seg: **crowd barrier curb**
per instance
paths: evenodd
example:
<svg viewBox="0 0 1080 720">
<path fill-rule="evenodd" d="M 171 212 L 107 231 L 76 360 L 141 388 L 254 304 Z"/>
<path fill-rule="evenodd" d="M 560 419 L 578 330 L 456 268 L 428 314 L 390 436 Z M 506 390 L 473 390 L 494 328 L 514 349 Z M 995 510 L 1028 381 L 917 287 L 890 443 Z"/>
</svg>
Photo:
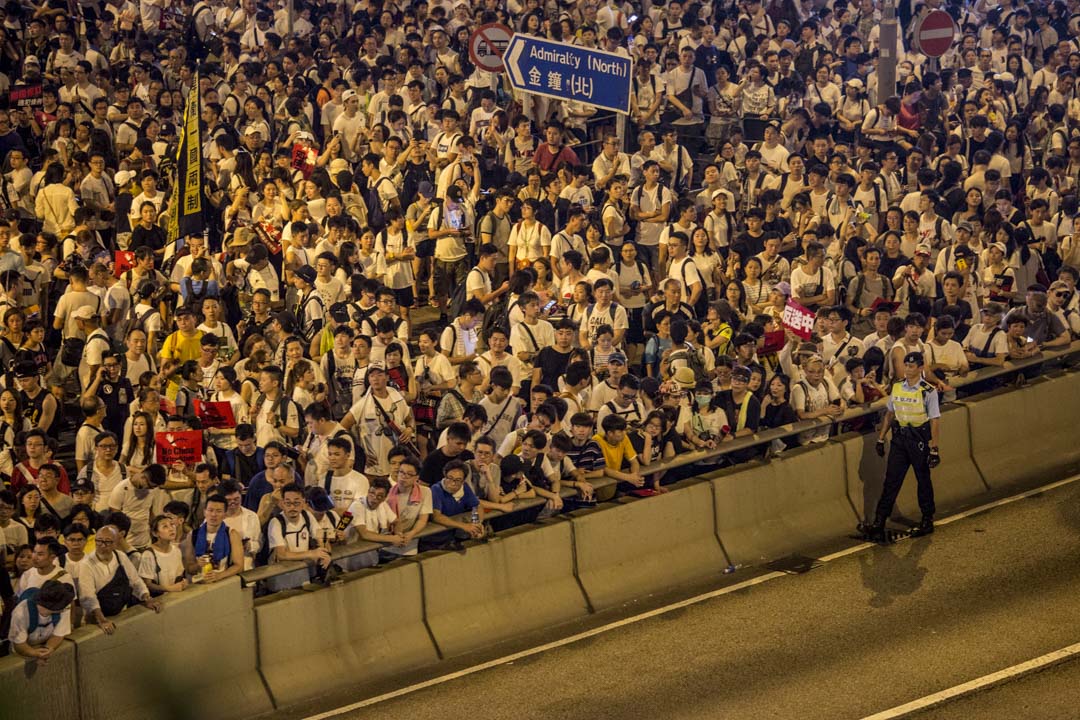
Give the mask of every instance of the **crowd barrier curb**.
<svg viewBox="0 0 1080 720">
<path fill-rule="evenodd" d="M 885 462 L 874 453 L 875 433 L 848 433 L 820 445 L 788 451 L 769 460 L 704 474 L 675 485 L 666 494 L 644 499 L 628 498 L 503 533 L 487 544 L 466 543 L 465 553 L 439 552 L 349 574 L 331 587 L 285 593 L 256 601 L 238 578 L 168 596 L 163 614 L 137 608 L 118 617 L 116 634 L 107 637 L 94 625 L 76 630 L 51 661 L 28 678 L 26 662 L 18 657 L 0 658 L 0 711 L 15 708 L 14 717 L 44 717 L 54 720 L 132 719 L 159 716 L 162 703 L 181 702 L 193 716 L 217 720 L 247 717 L 433 665 L 439 661 L 679 586 L 716 577 L 730 563 L 753 564 L 811 550 L 849 534 L 858 519 L 871 514 L 880 491 Z M 1075 442 L 1076 408 L 1080 407 L 1080 372 L 1059 373 L 1032 381 L 1022 391 L 1002 390 L 946 406 L 941 425 L 942 464 L 933 474 L 940 511 L 967 505 L 990 493 L 1079 468 L 1080 444 Z M 917 519 L 916 483 L 909 477 L 899 498 L 898 512 Z"/>
<path fill-rule="evenodd" d="M 990 487 L 996 490 L 1030 482 L 1054 473 L 1080 471 L 1080 444 L 1077 440 L 1076 428 L 1080 413 L 1080 373 L 1073 372 L 1057 377 L 1033 380 L 1019 392 L 998 391 L 972 401 L 963 401 L 971 416 L 972 458 Z M 1024 430 L 1023 439 L 1017 437 L 1017 430 Z"/>
<path fill-rule="evenodd" d="M 23 657 L 14 655 L 0 658 L 0 718 L 11 720 L 26 718 L 35 718 L 51 720 L 81 720 L 81 712 L 75 642 L 65 641 L 56 650 L 46 665 L 29 664 Z"/>
<path fill-rule="evenodd" d="M 932 472 L 938 511 L 958 508 L 983 495 L 990 489 L 972 459 L 971 444 L 971 432 L 967 406 L 945 406 L 939 427 L 942 464 Z M 859 520 L 873 519 L 877 502 L 882 490 L 886 461 L 875 453 L 876 433 L 854 434 L 839 437 L 837 443 L 843 447 L 849 499 L 859 516 Z M 909 469 L 892 515 L 916 522 L 921 518 L 917 497 L 917 485 L 913 472 Z"/>
<path fill-rule="evenodd" d="M 437 662 L 439 656 L 424 623 L 422 583 L 419 564 L 406 560 L 384 568 L 362 570 L 346 577 L 344 582 L 314 592 L 296 591 L 283 598 L 269 598 L 256 604 L 255 613 L 259 644 L 258 665 L 276 707 L 286 707 L 361 682 L 380 679 Z"/>
<path fill-rule="evenodd" d="M 675 486 L 669 493 L 645 499 L 623 499 L 611 506 L 585 512 L 572 517 L 578 578 L 594 611 L 609 608 L 630 600 L 713 576 L 728 564 L 716 536 L 711 487 L 709 483 L 691 481 L 683 487 Z M 665 528 L 662 535 L 657 533 L 658 526 Z"/>
<path fill-rule="evenodd" d="M 427 623 L 443 656 L 459 655 L 520 634 L 553 626 L 588 614 L 588 606 L 575 577 L 571 525 L 564 521 L 543 522 L 538 528 L 517 528 L 500 533 L 498 538 L 483 544 L 470 545 L 465 552 L 438 552 L 425 556 L 420 563 L 424 582 L 424 601 Z"/>
<path fill-rule="evenodd" d="M 839 445 L 829 443 L 790 451 L 767 463 L 711 478 L 714 490 L 717 533 L 732 563 L 749 564 L 776 559 L 835 539 L 838 530 L 855 525 L 855 516 L 846 496 L 843 451 Z"/>
<path fill-rule="evenodd" d="M 130 609 L 114 619 L 116 632 L 108 636 L 95 625 L 85 625 L 70 636 L 76 647 L 80 699 L 84 718 L 100 718 L 141 720 L 161 714 L 158 708 L 164 703 L 181 703 L 196 717 L 229 720 L 272 710 L 272 705 L 258 674 L 251 590 L 243 590 L 237 577 L 213 585 L 199 586 L 167 597 L 161 614 L 144 608 Z"/>
</svg>

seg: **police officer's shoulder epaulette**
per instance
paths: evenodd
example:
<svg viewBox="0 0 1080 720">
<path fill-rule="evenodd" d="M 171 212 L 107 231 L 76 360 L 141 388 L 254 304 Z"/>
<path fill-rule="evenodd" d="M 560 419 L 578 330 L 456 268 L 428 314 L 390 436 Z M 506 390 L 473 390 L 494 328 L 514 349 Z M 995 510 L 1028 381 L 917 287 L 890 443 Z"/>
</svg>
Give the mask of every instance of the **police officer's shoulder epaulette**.
<svg viewBox="0 0 1080 720">
<path fill-rule="evenodd" d="M 919 386 L 924 392 L 934 391 L 938 388 L 926 380 L 922 379 Z"/>
</svg>

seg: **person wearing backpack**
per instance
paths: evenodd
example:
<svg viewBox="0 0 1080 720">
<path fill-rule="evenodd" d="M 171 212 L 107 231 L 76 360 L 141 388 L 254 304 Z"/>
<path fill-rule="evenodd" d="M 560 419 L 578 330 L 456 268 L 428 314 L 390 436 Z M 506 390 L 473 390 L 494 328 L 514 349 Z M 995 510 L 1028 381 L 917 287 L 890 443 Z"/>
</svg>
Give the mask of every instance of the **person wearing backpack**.
<svg viewBox="0 0 1080 720">
<path fill-rule="evenodd" d="M 610 325 L 614 331 L 613 346 L 621 347 L 629 325 L 626 309 L 613 301 L 614 293 L 614 284 L 609 278 L 599 278 L 593 288 L 595 302 L 586 309 L 583 316 L 579 333 L 579 341 L 582 347 L 591 348 L 596 339 L 596 334 L 599 327 L 603 325 Z"/>
<path fill-rule="evenodd" d="M 270 552 L 270 562 L 303 561 L 309 565 L 307 576 L 311 576 L 317 568 L 328 569 L 331 562 L 330 550 L 324 547 L 315 529 L 317 523 L 312 513 L 305 509 L 305 497 L 303 488 L 299 484 L 291 483 L 281 488 L 281 512 L 271 517 L 267 525 L 267 546 Z M 275 587 L 277 591 L 285 587 Z"/>
<path fill-rule="evenodd" d="M 434 257 L 433 283 L 436 303 L 440 309 L 440 323 L 445 324 L 451 319 L 447 316 L 447 300 L 454 295 L 455 289 L 466 282 L 468 251 L 465 244 L 470 241 L 474 224 L 471 203 L 466 202 L 461 188 L 455 184 L 448 188 L 443 203 L 432 212 L 428 225 L 428 238 L 436 241 Z"/>
<path fill-rule="evenodd" d="M 48 580 L 39 588 L 28 589 L 19 599 L 12 614 L 8 639 L 12 647 L 18 655 L 44 665 L 71 632 L 71 607 L 76 595 L 71 585 L 54 580 Z"/>
<path fill-rule="evenodd" d="M 91 306 L 84 306 L 75 310 L 73 314 L 81 332 L 85 335 L 86 339 L 78 366 L 78 376 L 81 389 L 89 388 L 103 365 L 104 357 L 112 352 L 112 343 L 108 335 L 100 326 L 100 317 Z"/>
<path fill-rule="evenodd" d="M 278 366 L 266 366 L 259 373 L 259 393 L 252 406 L 249 414 L 255 427 L 257 444 L 265 448 L 270 441 L 276 441 L 286 445 L 292 445 L 299 441 L 301 430 L 301 418 L 299 405 L 284 395 L 283 386 L 283 371 Z"/>
<path fill-rule="evenodd" d="M 315 269 L 309 265 L 304 265 L 296 269 L 293 273 L 293 283 L 297 290 L 299 297 L 294 315 L 297 319 L 298 331 L 307 343 L 311 343 L 313 339 L 319 336 L 325 321 L 326 311 L 321 298 L 315 287 L 317 276 Z"/>
<path fill-rule="evenodd" d="M 671 323 L 672 351 L 666 361 L 666 377 L 673 377 L 680 367 L 688 367 L 693 371 L 695 383 L 710 382 L 712 378 L 714 360 L 707 348 L 696 346 L 690 339 L 690 327 L 688 323 L 678 320 Z"/>
<path fill-rule="evenodd" d="M 109 636 L 116 631 L 116 624 L 109 619 L 121 613 L 124 609 L 137 603 L 157 612 L 161 612 L 162 606 L 159 600 L 153 598 L 128 556 L 117 550 L 121 541 L 121 534 L 114 525 L 107 525 L 96 531 L 94 552 L 86 556 L 78 565 L 77 576 L 80 604 L 86 617 Z M 152 465 L 150 469 L 158 468 L 160 476 L 164 477 L 164 467 Z"/>
</svg>

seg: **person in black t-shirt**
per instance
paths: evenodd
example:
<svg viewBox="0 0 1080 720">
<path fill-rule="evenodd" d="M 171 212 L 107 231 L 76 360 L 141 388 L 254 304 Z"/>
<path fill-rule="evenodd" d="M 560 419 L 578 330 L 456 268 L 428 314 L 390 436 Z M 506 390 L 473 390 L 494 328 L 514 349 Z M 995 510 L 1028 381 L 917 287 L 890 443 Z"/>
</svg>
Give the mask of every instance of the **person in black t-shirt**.
<svg viewBox="0 0 1080 720">
<path fill-rule="evenodd" d="M 428 486 L 434 485 L 442 479 L 444 466 L 451 460 L 471 461 L 474 457 L 473 453 L 466 448 L 471 438 L 472 433 L 468 425 L 464 422 L 455 422 L 448 427 L 446 433 L 446 445 L 427 454 L 420 472 L 420 480 Z"/>
<path fill-rule="evenodd" d="M 135 396 L 132 384 L 128 378 L 122 375 L 122 355 L 109 353 L 103 356 L 103 364 L 91 383 L 84 391 L 83 399 L 96 396 L 105 404 L 106 413 L 102 423 L 103 429 L 114 433 L 118 437 L 122 437 L 125 424 L 130 413 L 130 405 Z"/>
<path fill-rule="evenodd" d="M 554 388 L 558 387 L 558 380 L 564 373 L 569 363 L 573 340 L 576 335 L 575 322 L 565 318 L 557 323 L 555 327 L 555 344 L 541 349 L 534 362 L 532 382 L 533 386 L 541 384 Z"/>
</svg>

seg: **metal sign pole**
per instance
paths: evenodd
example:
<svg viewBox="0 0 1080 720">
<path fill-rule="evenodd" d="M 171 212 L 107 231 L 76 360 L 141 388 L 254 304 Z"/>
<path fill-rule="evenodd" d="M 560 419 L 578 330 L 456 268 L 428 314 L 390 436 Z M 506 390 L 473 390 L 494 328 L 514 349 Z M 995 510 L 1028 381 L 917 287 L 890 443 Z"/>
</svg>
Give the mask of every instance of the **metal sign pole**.
<svg viewBox="0 0 1080 720">
<path fill-rule="evenodd" d="M 878 103 L 882 102 L 887 98 L 896 94 L 897 76 L 898 20 L 897 22 L 895 0 L 885 0 L 879 39 L 878 90 Z"/>
</svg>

